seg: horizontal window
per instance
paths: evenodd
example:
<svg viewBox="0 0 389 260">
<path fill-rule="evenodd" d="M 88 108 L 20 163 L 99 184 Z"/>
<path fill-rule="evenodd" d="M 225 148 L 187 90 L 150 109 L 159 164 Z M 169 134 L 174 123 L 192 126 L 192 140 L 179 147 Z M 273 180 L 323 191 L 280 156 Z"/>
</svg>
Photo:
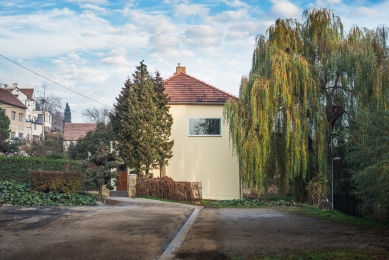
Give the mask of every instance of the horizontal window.
<svg viewBox="0 0 389 260">
<path fill-rule="evenodd" d="M 192 136 L 221 136 L 221 118 L 189 118 L 189 135 Z"/>
</svg>

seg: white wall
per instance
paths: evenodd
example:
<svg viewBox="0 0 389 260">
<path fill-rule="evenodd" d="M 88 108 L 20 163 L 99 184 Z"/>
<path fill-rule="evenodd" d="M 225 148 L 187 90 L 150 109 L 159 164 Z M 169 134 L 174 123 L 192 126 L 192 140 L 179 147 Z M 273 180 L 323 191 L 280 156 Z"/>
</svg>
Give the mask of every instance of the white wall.
<svg viewBox="0 0 389 260">
<path fill-rule="evenodd" d="M 172 114 L 174 121 L 172 128 L 172 134 L 171 138 L 174 139 L 173 153 L 173 157 L 169 160 L 169 164 L 166 169 L 166 175 L 173 178 L 176 181 L 202 181 L 202 193 L 204 199 L 213 199 L 222 200 L 239 198 L 239 170 L 237 157 L 232 155 L 232 150 L 229 143 L 229 133 L 227 125 L 222 124 L 222 136 L 188 136 L 189 131 L 188 118 L 192 117 L 217 118 L 222 118 L 223 105 L 170 105 L 170 113 Z"/>
</svg>

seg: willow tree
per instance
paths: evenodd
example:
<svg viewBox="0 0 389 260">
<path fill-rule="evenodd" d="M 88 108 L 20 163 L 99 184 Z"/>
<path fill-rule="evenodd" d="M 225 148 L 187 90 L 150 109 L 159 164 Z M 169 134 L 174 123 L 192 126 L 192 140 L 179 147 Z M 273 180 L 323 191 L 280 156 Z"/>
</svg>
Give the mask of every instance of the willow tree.
<svg viewBox="0 0 389 260">
<path fill-rule="evenodd" d="M 330 10 L 322 9 L 304 10 L 305 21 L 301 23 L 294 19 L 279 19 L 267 30 L 267 34 L 258 36 L 252 60 L 252 66 L 249 76 L 242 79 L 239 96 L 239 100 L 231 100 L 225 105 L 224 116 L 228 123 L 233 146 L 239 157 L 242 180 L 249 186 L 256 185 L 258 190 L 268 185 L 269 181 L 276 180 L 281 191 L 289 184 L 294 188 L 296 195 L 302 191 L 303 184 L 318 174 L 325 175 L 331 158 L 335 153 L 339 140 L 333 136 L 334 129 L 347 126 L 349 117 L 358 109 L 369 107 L 387 108 L 388 80 L 388 71 L 387 28 L 381 27 L 371 31 L 354 26 L 347 35 L 340 20 Z"/>
</svg>

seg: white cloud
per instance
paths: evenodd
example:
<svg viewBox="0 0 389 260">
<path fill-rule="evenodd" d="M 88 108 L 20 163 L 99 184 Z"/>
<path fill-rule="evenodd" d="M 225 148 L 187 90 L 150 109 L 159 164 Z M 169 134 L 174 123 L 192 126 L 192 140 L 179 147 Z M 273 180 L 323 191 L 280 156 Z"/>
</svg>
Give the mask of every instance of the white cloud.
<svg viewBox="0 0 389 260">
<path fill-rule="evenodd" d="M 58 69 L 60 69 L 59 73 L 61 78 L 63 79 L 75 81 L 81 81 L 86 83 L 91 82 L 102 82 L 106 79 L 99 74 L 99 72 L 86 66 L 84 66 L 80 68 L 74 63 L 67 64 L 64 60 L 56 59 L 51 62 L 56 65 Z"/>
<path fill-rule="evenodd" d="M 217 22 L 224 23 L 234 23 L 237 21 L 235 20 L 240 20 L 248 15 L 246 9 L 238 9 L 240 10 L 232 11 L 225 11 L 221 13 L 216 15 L 212 18 L 211 19 Z"/>
<path fill-rule="evenodd" d="M 229 6 L 234 7 L 241 7 L 248 8 L 249 6 L 248 4 L 239 0 L 222 0 L 222 2 Z"/>
<path fill-rule="evenodd" d="M 302 12 L 302 10 L 297 6 L 290 2 L 286 0 L 272 0 L 270 1 L 274 4 L 271 10 L 277 15 L 282 15 L 283 17 L 281 18 L 293 18 L 299 16 L 301 16 Z"/>
<path fill-rule="evenodd" d="M 179 16 L 186 17 L 194 15 L 204 16 L 208 15 L 210 9 L 197 4 L 180 4 L 176 6 L 175 5 L 174 11 L 176 16 Z"/>
<path fill-rule="evenodd" d="M 116 66 L 126 66 L 128 65 L 128 61 L 126 57 L 127 51 L 123 48 L 119 48 L 111 51 L 107 54 L 107 58 L 102 59 L 101 61 L 103 65 Z"/>
<path fill-rule="evenodd" d="M 94 11 L 103 13 L 107 13 L 108 11 L 107 9 L 93 4 L 81 4 L 80 7 L 85 9 L 89 9 Z"/>
<path fill-rule="evenodd" d="M 375 8 L 359 7 L 357 9 L 356 7 L 356 12 L 359 14 L 367 16 L 374 16 L 378 14 L 380 12 Z"/>
<path fill-rule="evenodd" d="M 109 2 L 106 0 L 67 0 L 68 2 L 82 4 L 106 4 Z"/>
<path fill-rule="evenodd" d="M 222 40 L 220 31 L 219 31 L 211 26 L 207 25 L 194 25 L 188 27 L 185 32 L 184 35 L 185 36 L 184 41 L 187 44 L 191 47 L 203 48 L 212 47 L 216 46 L 221 44 L 221 40 Z"/>
</svg>

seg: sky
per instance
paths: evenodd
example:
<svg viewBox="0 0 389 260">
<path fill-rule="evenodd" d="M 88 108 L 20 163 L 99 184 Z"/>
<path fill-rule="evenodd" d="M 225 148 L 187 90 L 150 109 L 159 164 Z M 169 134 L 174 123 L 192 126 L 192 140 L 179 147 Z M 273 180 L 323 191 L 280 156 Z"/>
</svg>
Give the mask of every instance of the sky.
<svg viewBox="0 0 389 260">
<path fill-rule="evenodd" d="M 185 66 L 188 74 L 238 97 L 240 79 L 250 73 L 252 55 L 257 35 L 266 35 L 266 30 L 279 18 L 293 18 L 301 20 L 304 9 L 321 8 L 331 9 L 335 15 L 340 17 L 347 31 L 354 25 L 373 29 L 380 25 L 389 26 L 389 0 L 375 1 L 314 0 L 310 1 L 278 0 L 211 0 L 207 1 L 173 0 L 69 0 L 62 1 L 38 0 L 0 0 L 0 62 L 0 83 L 10 85 L 17 83 L 20 88 L 34 88 L 37 96 L 42 94 L 42 85 L 46 85 L 46 95 L 53 95 L 61 98 L 62 106 L 68 103 L 72 111 L 72 122 L 85 122 L 86 120 L 81 114 L 84 109 L 94 107 L 113 106 L 127 78 L 132 76 L 142 59 L 152 74 L 158 70 L 165 80 L 173 75 L 178 63 Z M 91 99 L 89 99 L 71 91 L 77 92 Z M 11 60 L 26 68 L 21 67 L 7 59 Z M 43 78 L 30 71 L 40 74 Z"/>
</svg>

